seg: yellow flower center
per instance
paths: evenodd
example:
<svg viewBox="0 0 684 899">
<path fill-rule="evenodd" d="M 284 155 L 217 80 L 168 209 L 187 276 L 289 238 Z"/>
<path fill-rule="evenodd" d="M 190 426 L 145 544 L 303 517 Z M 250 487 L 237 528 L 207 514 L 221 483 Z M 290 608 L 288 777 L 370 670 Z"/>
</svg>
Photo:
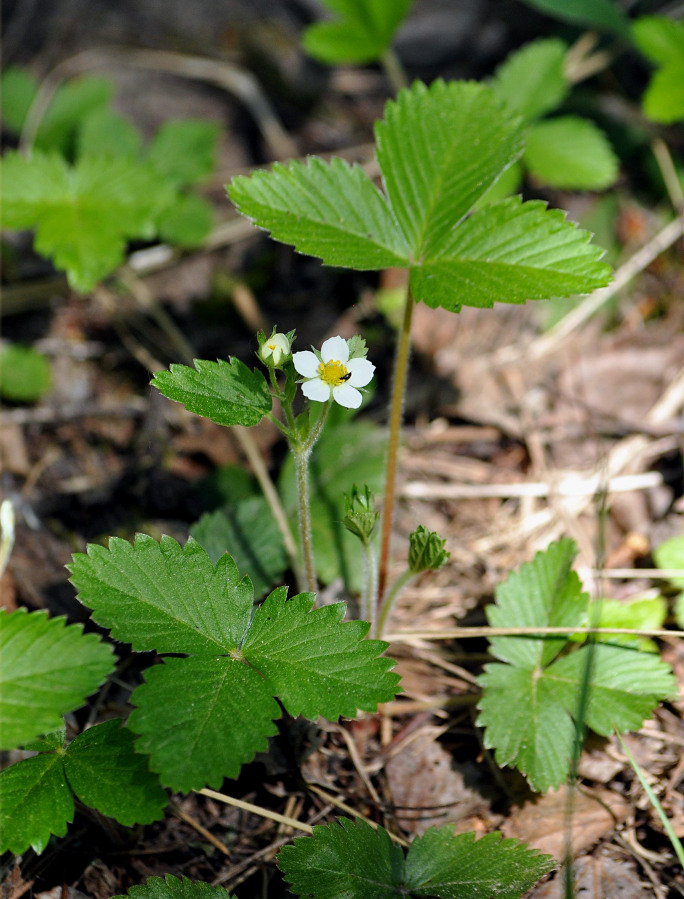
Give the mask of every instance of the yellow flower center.
<svg viewBox="0 0 684 899">
<path fill-rule="evenodd" d="M 349 374 L 344 364 L 339 361 L 332 361 L 319 364 L 318 373 L 320 378 L 331 387 L 338 386 L 348 379 Z"/>
</svg>

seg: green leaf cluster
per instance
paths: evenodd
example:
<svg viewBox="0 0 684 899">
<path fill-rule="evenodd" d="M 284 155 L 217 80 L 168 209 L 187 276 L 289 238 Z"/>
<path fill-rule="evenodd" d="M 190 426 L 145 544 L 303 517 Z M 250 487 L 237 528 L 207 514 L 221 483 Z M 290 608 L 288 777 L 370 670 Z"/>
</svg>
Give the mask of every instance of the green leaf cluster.
<svg viewBox="0 0 684 899">
<path fill-rule="evenodd" d="M 566 221 L 561 211 L 547 210 L 541 201 L 523 203 L 514 197 L 470 213 L 479 199 L 523 152 L 522 122 L 504 109 L 492 89 L 478 83 L 436 81 L 428 87 L 418 81 L 386 105 L 384 118 L 375 125 L 377 156 L 385 191 L 379 192 L 362 169 L 335 158 L 329 164 L 313 156 L 305 164 L 297 161 L 234 179 L 227 192 L 239 210 L 278 240 L 293 244 L 298 251 L 319 257 L 327 264 L 360 269 L 403 267 L 410 271 L 410 286 L 415 300 L 457 311 L 464 305 L 491 307 L 496 301 L 515 302 L 585 292 L 608 283 L 609 268 L 599 261 L 602 252 L 589 244 L 590 236 Z"/>
<path fill-rule="evenodd" d="M 38 744 L 31 744 L 25 748 L 38 750 L 38 754 L 10 766 L 0 773 L 0 853 L 9 850 L 19 855 L 31 846 L 38 854 L 43 851 L 51 835 L 64 836 L 74 814 L 74 795 L 84 804 L 128 826 L 138 823 L 150 823 L 161 818 L 168 799 L 156 776 L 150 773 L 145 757 L 134 753 L 134 737 L 117 718 L 94 726 L 81 734 L 68 745 L 64 746 L 64 730 L 50 734 Z"/>
<path fill-rule="evenodd" d="M 524 169 L 540 184 L 562 189 L 601 190 L 613 185 L 618 175 L 618 161 L 604 133 L 589 119 L 566 115 L 542 118 L 559 107 L 568 95 L 570 87 L 564 71 L 567 45 L 559 39 L 551 38 L 531 42 L 509 56 L 497 70 L 491 84 L 494 91 L 511 110 L 524 117 L 526 123 L 524 152 L 519 162 L 488 196 L 490 200 L 516 191 L 520 185 Z"/>
<path fill-rule="evenodd" d="M 212 226 L 212 209 L 204 199 L 188 190 L 213 171 L 218 125 L 194 119 L 166 122 L 146 149 L 136 128 L 110 107 L 113 85 L 103 78 L 83 77 L 60 86 L 40 123 L 29 158 L 12 151 L 2 161 L 3 192 L 2 227 L 36 230 L 35 249 L 65 271 L 72 287 L 85 293 L 123 262 L 125 246 L 130 240 L 159 238 L 184 247 L 200 246 Z M 21 131 L 39 86 L 25 70 L 10 67 L 3 76 L 2 119 L 11 130 Z"/>
<path fill-rule="evenodd" d="M 44 355 L 30 347 L 14 343 L 5 343 L 0 348 L 0 396 L 14 402 L 34 402 L 42 398 L 52 388 L 52 373 L 50 363 Z"/>
<path fill-rule="evenodd" d="M 493 749 L 498 764 L 518 767 L 536 791 L 558 787 L 568 776 L 576 728 L 585 724 L 600 735 L 637 729 L 658 703 L 674 693 L 677 685 L 669 667 L 653 654 L 640 652 L 636 647 L 613 641 L 592 643 L 569 653 L 572 643 L 569 637 L 494 637 L 489 650 L 500 662 L 486 665 L 479 681 L 484 690 L 478 723 L 485 728 L 484 739 L 486 747 Z M 586 627 L 588 598 L 571 566 L 577 551 L 573 541 L 566 539 L 553 544 L 530 563 L 524 564 L 496 589 L 496 603 L 487 609 L 488 622 L 495 627 Z M 577 719 L 588 667 L 588 696 L 582 722 Z"/>
<path fill-rule="evenodd" d="M 322 0 L 323 5 L 336 15 L 333 20 L 314 24 L 307 29 L 303 37 L 303 47 L 312 57 L 326 64 L 362 64 L 379 61 L 388 50 L 395 34 L 408 12 L 413 0 Z"/>
<path fill-rule="evenodd" d="M 644 114 L 653 121 L 665 124 L 671 124 L 684 119 L 684 23 L 661 16 L 647 16 L 639 19 L 632 25 L 632 37 L 638 48 L 656 67 L 656 71 L 648 85 L 642 100 Z"/>
<path fill-rule="evenodd" d="M 29 613 L 22 608 L 10 613 L 0 608 L 0 749 L 14 749 L 62 726 L 62 716 L 82 706 L 86 698 L 98 688 L 115 667 L 112 649 L 93 634 L 84 634 L 82 624 L 67 625 L 64 618 L 50 618 L 42 611 Z"/>
<path fill-rule="evenodd" d="M 451 827 L 431 828 L 413 841 L 407 853 L 391 842 L 389 835 L 383 828 L 373 829 L 364 820 L 341 819 L 327 826 L 315 826 L 313 837 L 300 837 L 279 852 L 278 863 L 295 894 L 316 899 L 416 899 L 516 899 L 556 866 L 551 856 L 538 854 L 514 839 L 501 839 L 500 833 L 491 833 L 476 841 L 474 833 L 454 835 Z"/>
<path fill-rule="evenodd" d="M 378 656 L 388 644 L 364 638 L 369 626 L 364 622 L 343 622 L 344 606 L 340 603 L 312 610 L 313 595 L 303 593 L 288 600 L 285 587 L 273 591 L 259 608 L 253 605 L 253 588 L 248 578 L 240 579 L 234 560 L 225 553 L 214 566 L 204 549 L 192 537 L 184 547 L 167 536 L 159 542 L 140 534 L 133 544 L 112 537 L 107 548 L 89 545 L 87 554 L 75 554 L 70 570 L 81 601 L 91 608 L 94 620 L 140 652 L 154 650 L 168 657 L 146 671 L 145 682 L 131 695 L 135 709 L 128 724 L 139 736 L 137 750 L 150 754 L 150 764 L 166 786 L 182 791 L 220 785 L 225 776 L 235 777 L 256 752 L 267 749 L 267 738 L 276 732 L 275 720 L 281 716 L 281 705 L 293 716 L 355 717 L 358 709 L 369 711 L 396 695 L 398 676 L 389 671 L 394 662 Z"/>
</svg>

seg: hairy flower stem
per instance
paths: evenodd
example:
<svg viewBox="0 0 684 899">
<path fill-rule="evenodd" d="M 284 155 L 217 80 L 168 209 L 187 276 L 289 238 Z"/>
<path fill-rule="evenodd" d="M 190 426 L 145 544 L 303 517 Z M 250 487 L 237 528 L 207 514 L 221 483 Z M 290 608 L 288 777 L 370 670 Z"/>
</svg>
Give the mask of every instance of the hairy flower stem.
<svg viewBox="0 0 684 899">
<path fill-rule="evenodd" d="M 408 568 L 407 570 L 397 577 L 389 589 L 382 605 L 375 628 L 374 636 L 381 638 L 394 602 L 404 588 L 417 573 Z"/>
<path fill-rule="evenodd" d="M 318 419 L 313 426 L 304 443 L 299 445 L 292 444 L 292 450 L 295 460 L 298 501 L 298 519 L 301 549 L 304 570 L 303 589 L 315 593 L 317 589 L 317 581 L 313 545 L 310 509 L 309 478 L 309 462 L 312 449 L 321 433 L 329 411 L 332 400 L 329 400 L 325 405 Z"/>
<path fill-rule="evenodd" d="M 408 78 L 398 57 L 392 49 L 388 49 L 383 55 L 381 59 L 381 64 L 385 72 L 387 78 L 395 93 L 397 93 L 403 88 L 408 86 Z"/>
<path fill-rule="evenodd" d="M 397 347 L 390 412 L 388 449 L 383 512 L 378 591 L 378 617 L 386 618 L 382 611 L 384 593 L 386 588 L 389 568 L 390 544 L 395 498 L 398 452 L 404 405 L 410 349 L 410 334 L 414 302 L 410 287 L 407 290 L 402 324 Z"/>
<path fill-rule="evenodd" d="M 373 615 L 377 586 L 377 577 L 378 573 L 377 562 L 372 541 L 369 539 L 362 541 L 363 549 L 362 562 L 363 560 L 363 587 L 361 596 L 360 611 L 360 616 L 362 620 L 371 622 L 371 636 L 374 635 Z"/>
</svg>

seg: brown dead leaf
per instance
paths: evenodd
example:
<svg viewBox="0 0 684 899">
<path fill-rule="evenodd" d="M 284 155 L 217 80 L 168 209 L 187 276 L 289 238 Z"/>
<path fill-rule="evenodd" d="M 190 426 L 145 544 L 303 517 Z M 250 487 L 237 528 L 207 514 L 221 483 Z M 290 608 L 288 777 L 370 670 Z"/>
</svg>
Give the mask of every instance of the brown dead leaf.
<svg viewBox="0 0 684 899">
<path fill-rule="evenodd" d="M 568 836 L 566 828 L 567 787 L 561 788 L 528 802 L 514 811 L 504 823 L 502 830 L 505 836 L 519 839 L 542 852 L 551 854 L 556 859 L 562 858 L 565 853 L 566 840 Z M 626 818 L 630 810 L 628 803 L 617 793 L 607 790 L 599 790 L 588 792 L 577 790 L 574 797 L 571 831 L 570 837 L 573 855 L 586 851 L 612 831 L 615 825 Z"/>
<path fill-rule="evenodd" d="M 23 429 L 18 425 L 6 422 L 0 429 L 0 472 L 10 473 L 22 476 L 28 476 L 31 467 L 24 437 Z"/>
<path fill-rule="evenodd" d="M 652 888 L 641 882 L 629 861 L 618 861 L 601 855 L 587 856 L 577 860 L 574 867 L 574 895 L 583 899 L 645 899 L 653 895 Z M 552 881 L 543 884 L 526 895 L 530 899 L 565 899 L 565 888 L 563 875 L 560 871 Z"/>
<path fill-rule="evenodd" d="M 390 792 L 396 807 L 396 820 L 407 833 L 422 834 L 430 827 L 456 823 L 456 833 L 481 828 L 482 818 L 491 820 L 490 803 L 480 791 L 486 784 L 475 765 L 468 763 L 458 765 L 444 748 L 434 740 L 434 728 L 428 728 L 387 763 L 386 770 Z"/>
</svg>

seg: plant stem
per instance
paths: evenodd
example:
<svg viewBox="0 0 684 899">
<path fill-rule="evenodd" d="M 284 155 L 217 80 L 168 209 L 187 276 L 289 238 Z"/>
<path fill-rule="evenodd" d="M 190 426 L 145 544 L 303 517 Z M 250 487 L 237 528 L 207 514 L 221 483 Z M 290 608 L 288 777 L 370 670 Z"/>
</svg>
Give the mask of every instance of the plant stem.
<svg viewBox="0 0 684 899">
<path fill-rule="evenodd" d="M 328 400 L 318 419 L 312 428 L 305 442 L 301 445 L 291 444 L 292 451 L 295 459 L 298 501 L 298 519 L 301 549 L 304 571 L 303 583 L 305 590 L 313 593 L 317 592 L 317 581 L 314 556 L 311 524 L 309 482 L 309 461 L 312 449 L 321 432 L 328 414 L 332 400 Z"/>
<path fill-rule="evenodd" d="M 395 498 L 398 452 L 403 413 L 410 348 L 410 333 L 414 302 L 410 287 L 407 288 L 403 319 L 397 347 L 390 412 L 388 450 L 383 512 L 378 592 L 378 615 L 387 583 L 389 564 L 390 544 Z"/>
<path fill-rule="evenodd" d="M 360 617 L 364 620 L 371 622 L 371 627 L 370 632 L 372 636 L 375 632 L 374 611 L 375 598 L 377 589 L 377 562 L 372 541 L 370 539 L 362 540 L 363 548 L 363 578 L 364 584 L 361 596 L 361 600 Z"/>
<path fill-rule="evenodd" d="M 399 575 L 388 590 L 381 607 L 380 613 L 376 623 L 375 634 L 377 637 L 381 638 L 392 607 L 395 600 L 410 580 L 416 576 L 417 573 L 408 568 L 400 575 Z"/>
<path fill-rule="evenodd" d="M 408 78 L 396 53 L 389 47 L 380 60 L 387 78 L 395 94 L 400 90 L 408 86 Z"/>
</svg>

